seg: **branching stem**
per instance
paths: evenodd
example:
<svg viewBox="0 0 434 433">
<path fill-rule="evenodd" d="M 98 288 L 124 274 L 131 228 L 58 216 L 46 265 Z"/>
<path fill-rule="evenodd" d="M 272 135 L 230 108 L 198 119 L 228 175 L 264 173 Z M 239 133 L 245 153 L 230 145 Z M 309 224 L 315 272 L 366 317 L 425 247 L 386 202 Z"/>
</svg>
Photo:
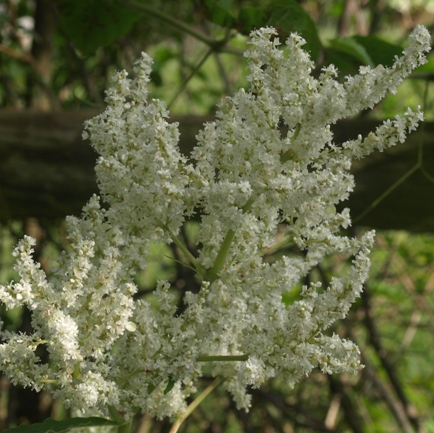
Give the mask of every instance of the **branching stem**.
<svg viewBox="0 0 434 433">
<path fill-rule="evenodd" d="M 207 272 L 205 268 L 199 263 L 193 255 L 188 249 L 186 245 L 169 229 L 167 225 L 158 220 L 158 225 L 165 231 L 168 233 L 172 240 L 175 244 L 183 253 L 188 259 L 194 267 L 197 272 L 203 277 L 205 276 Z"/>
</svg>

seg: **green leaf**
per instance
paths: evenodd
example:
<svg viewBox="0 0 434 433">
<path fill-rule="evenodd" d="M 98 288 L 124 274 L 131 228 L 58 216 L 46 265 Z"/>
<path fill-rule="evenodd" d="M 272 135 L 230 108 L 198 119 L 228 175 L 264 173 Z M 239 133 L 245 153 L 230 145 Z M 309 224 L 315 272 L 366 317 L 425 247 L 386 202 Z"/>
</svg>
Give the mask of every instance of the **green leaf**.
<svg viewBox="0 0 434 433">
<path fill-rule="evenodd" d="M 29 425 L 21 425 L 15 428 L 11 428 L 3 431 L 2 433 L 43 433 L 50 432 L 59 433 L 73 428 L 84 427 L 93 427 L 114 426 L 119 425 L 115 422 L 108 419 L 96 417 L 89 417 L 87 418 L 73 418 L 57 421 L 50 418 L 41 423 L 37 423 Z"/>
<path fill-rule="evenodd" d="M 232 27 L 235 21 L 235 17 L 231 14 L 230 9 L 233 0 L 202 0 L 201 4 L 206 17 L 214 23 L 224 27 Z"/>
<path fill-rule="evenodd" d="M 222 7 L 227 11 L 230 12 L 231 10 L 232 4 L 232 0 L 216 0 L 218 4 Z"/>
<path fill-rule="evenodd" d="M 349 75 L 355 75 L 358 71 L 358 65 L 355 64 L 355 58 L 346 53 L 328 46 L 324 51 L 325 58 L 324 63 L 328 65 L 331 64 L 335 65 L 337 68 L 341 77 Z"/>
<path fill-rule="evenodd" d="M 245 7 L 240 10 L 237 21 L 236 26 L 237 29 L 240 33 L 248 35 L 253 29 L 263 27 L 267 25 L 267 20 L 268 16 L 266 12 L 263 8 Z"/>
<path fill-rule="evenodd" d="M 434 73 L 434 57 L 431 55 L 427 57 L 427 63 L 417 68 L 415 71 L 419 73 L 419 72 Z"/>
<path fill-rule="evenodd" d="M 331 46 L 337 50 L 341 51 L 348 54 L 353 57 L 361 63 L 368 66 L 375 67 L 375 65 L 372 59 L 369 55 L 364 46 L 357 42 L 354 38 L 350 37 L 351 38 L 339 38 L 333 39 L 330 43 Z"/>
<path fill-rule="evenodd" d="M 165 46 L 162 46 L 154 53 L 153 58 L 154 62 L 152 68 L 150 76 L 152 82 L 157 86 L 163 86 L 163 76 L 162 72 L 164 67 L 167 63 L 169 61 L 174 58 L 177 58 L 177 55 L 173 49 Z"/>
<path fill-rule="evenodd" d="M 298 32 L 307 42 L 304 48 L 306 51 L 310 52 L 311 57 L 315 62 L 322 48 L 322 45 L 319 39 L 316 25 L 307 12 L 294 0 L 272 0 L 267 7 L 269 14 L 267 25 L 276 27 L 280 37 L 286 39 L 291 33 Z"/>
<path fill-rule="evenodd" d="M 170 377 L 169 376 L 169 380 L 167 385 L 163 393 L 164 393 L 164 395 L 168 394 L 173 388 L 176 382 Z"/>
<path fill-rule="evenodd" d="M 381 64 L 386 67 L 390 67 L 394 62 L 395 56 L 401 56 L 403 49 L 401 46 L 389 43 L 377 37 L 373 36 L 354 36 L 353 38 L 359 45 L 363 46 L 375 65 Z"/>
<path fill-rule="evenodd" d="M 122 2 L 114 0 L 66 0 L 61 9 L 61 13 L 60 24 L 61 28 L 81 52 L 85 55 L 93 54 L 99 47 L 106 46 L 127 34 L 131 29 L 135 21 L 139 19 L 142 15 L 136 11 L 125 8 Z"/>
<path fill-rule="evenodd" d="M 282 295 L 282 302 L 287 306 L 294 304 L 297 301 L 301 300 L 301 288 L 297 287 L 289 291 L 284 292 Z"/>
</svg>

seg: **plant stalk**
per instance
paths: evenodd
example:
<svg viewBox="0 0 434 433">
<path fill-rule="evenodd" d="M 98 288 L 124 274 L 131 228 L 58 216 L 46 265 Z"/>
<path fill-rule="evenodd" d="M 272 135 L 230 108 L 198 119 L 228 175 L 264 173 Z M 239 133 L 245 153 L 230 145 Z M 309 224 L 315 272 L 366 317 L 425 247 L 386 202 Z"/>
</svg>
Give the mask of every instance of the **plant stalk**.
<svg viewBox="0 0 434 433">
<path fill-rule="evenodd" d="M 191 414 L 208 395 L 221 383 L 216 379 L 188 406 L 186 411 L 173 425 L 169 432 L 170 433 L 174 433 L 178 432 L 178 430 L 183 421 Z"/>
<path fill-rule="evenodd" d="M 115 407 L 110 405 L 108 408 L 111 418 L 118 424 L 117 429 L 117 433 L 130 433 L 132 421 L 128 421 L 119 413 Z"/>
<path fill-rule="evenodd" d="M 169 234 L 172 240 L 189 260 L 194 267 L 197 272 L 203 277 L 205 276 L 207 272 L 205 268 L 200 264 L 180 239 L 162 222 L 157 220 L 158 225 Z"/>
<path fill-rule="evenodd" d="M 212 268 L 206 276 L 206 279 L 211 282 L 217 279 L 219 273 L 223 268 L 231 245 L 235 235 L 235 230 L 229 229 L 225 237 L 215 260 Z M 249 199 L 245 205 L 242 208 L 243 213 L 247 212 L 252 206 L 254 202 L 254 199 Z"/>
<path fill-rule="evenodd" d="M 249 357 L 247 356 L 249 355 L 218 355 L 214 356 L 210 355 L 199 355 L 196 361 L 199 362 L 214 362 L 243 361 L 247 361 Z"/>
<path fill-rule="evenodd" d="M 215 260 L 212 268 L 206 277 L 208 281 L 212 282 L 218 278 L 218 273 L 222 270 L 228 254 L 230 247 L 235 235 L 235 230 L 234 232 L 231 228 L 227 233 L 225 237 Z"/>
</svg>

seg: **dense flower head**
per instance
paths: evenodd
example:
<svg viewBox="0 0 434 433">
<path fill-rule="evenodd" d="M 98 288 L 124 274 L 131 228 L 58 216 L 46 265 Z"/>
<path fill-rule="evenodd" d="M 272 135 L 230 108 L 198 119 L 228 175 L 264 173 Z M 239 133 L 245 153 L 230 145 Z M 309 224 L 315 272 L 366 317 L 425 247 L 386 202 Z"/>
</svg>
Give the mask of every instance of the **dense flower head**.
<svg viewBox="0 0 434 433">
<path fill-rule="evenodd" d="M 351 223 L 349 210 L 336 211 L 336 205 L 347 199 L 355 184 L 349 171 L 352 160 L 403 141 L 424 117 L 419 108 L 382 125 L 367 136 L 336 145 L 329 125 L 374 105 L 397 87 L 412 70 L 425 62 L 425 54 L 430 48 L 430 36 L 425 28 L 418 26 L 410 37 L 408 46 L 392 67 L 362 67 L 359 74 L 338 82 L 335 66 L 325 67 L 317 79 L 310 75 L 315 65 L 303 48 L 304 39 L 293 33 L 282 50 L 275 29 L 265 28 L 252 32 L 245 56 L 248 61 L 250 90 L 240 90 L 220 103 L 215 121 L 205 124 L 189 159 L 179 152 L 177 123 L 168 123 L 169 114 L 163 102 L 149 98 L 147 88 L 152 60 L 144 53 L 134 66 L 135 78 L 129 79 L 125 70 L 116 74 L 107 93 L 105 112 L 87 122 L 85 134 L 100 155 L 96 168 L 101 197 L 91 197 L 80 218 L 67 218 L 70 250 L 59 257 L 56 269 L 47 276 L 32 259 L 33 238 L 25 237 L 16 248 L 16 269 L 22 280 L 0 287 L 0 301 L 8 308 L 25 306 L 32 311 L 33 334 L 16 334 L 3 330 L 0 348 L 0 369 L 16 383 L 50 391 L 74 408 L 106 410 L 108 404 L 131 416 L 135 407 L 159 417 L 175 415 L 185 409 L 185 399 L 195 391 L 195 380 L 205 373 L 221 377 L 239 407 L 249 407 L 248 386 L 258 387 L 266 380 L 277 375 L 292 385 L 316 367 L 327 373 L 356 372 L 360 369 L 358 348 L 351 341 L 323 333 L 337 320 L 344 318 L 360 292 L 369 272 L 369 251 L 375 234 L 371 231 L 356 239 L 342 233 Z M 155 242 L 176 243 L 196 272 L 200 285 L 199 293 L 187 292 L 181 313 L 168 281 L 159 281 L 154 292 L 154 303 L 132 297 L 138 289 L 133 282 L 136 271 L 146 268 L 150 244 Z M 351 257 L 351 267 L 345 275 L 333 277 L 327 285 L 317 281 L 303 287 L 299 298 L 291 303 L 282 301 L 282 295 L 292 293 L 308 273 L 327 256 L 337 253 Z M 196 237 L 198 251 L 193 255 L 178 235 L 181 228 L 194 213 L 200 221 Z M 38 345 L 46 346 L 50 362 L 42 363 L 35 352 Z M 283 248 L 275 260 L 266 260 L 267 251 L 293 244 L 293 250 Z"/>
</svg>

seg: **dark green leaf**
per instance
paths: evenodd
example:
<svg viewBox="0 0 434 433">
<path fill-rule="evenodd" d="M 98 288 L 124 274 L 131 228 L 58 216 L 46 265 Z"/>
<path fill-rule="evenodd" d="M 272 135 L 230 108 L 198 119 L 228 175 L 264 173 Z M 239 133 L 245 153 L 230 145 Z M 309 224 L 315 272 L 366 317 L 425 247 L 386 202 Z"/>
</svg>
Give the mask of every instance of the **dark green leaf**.
<svg viewBox="0 0 434 433">
<path fill-rule="evenodd" d="M 382 40 L 374 36 L 354 36 L 353 38 L 359 45 L 363 46 L 375 65 L 381 64 L 386 67 L 390 67 L 394 62 L 394 57 L 402 55 L 403 48 L 397 45 L 392 44 Z"/>
<path fill-rule="evenodd" d="M 417 68 L 415 71 L 419 73 L 421 72 L 430 73 L 434 73 L 434 57 L 431 55 L 427 57 L 428 62 L 425 64 Z"/>
<path fill-rule="evenodd" d="M 218 4 L 222 7 L 227 11 L 229 12 L 231 11 L 232 3 L 233 3 L 232 0 L 216 0 Z"/>
<path fill-rule="evenodd" d="M 154 53 L 153 58 L 153 63 L 152 70 L 150 76 L 151 80 L 155 85 L 159 86 L 163 86 L 163 76 L 162 71 L 167 62 L 172 59 L 177 57 L 176 53 L 173 49 L 168 47 L 162 46 Z"/>
<path fill-rule="evenodd" d="M 234 25 L 235 20 L 234 16 L 230 13 L 230 8 L 232 1 L 224 0 L 201 0 L 202 7 L 207 18 L 214 23 L 224 27 L 230 27 Z"/>
<path fill-rule="evenodd" d="M 139 12 L 131 10 L 125 7 L 121 2 L 114 0 L 67 0 L 63 5 L 60 22 L 61 28 L 81 52 L 86 55 L 94 53 L 99 47 L 108 45 L 129 32 L 134 22 L 142 16 Z"/>
<path fill-rule="evenodd" d="M 282 295 L 282 302 L 287 306 L 294 304 L 297 301 L 301 300 L 301 288 L 297 287 L 289 291 L 284 292 Z"/>
<path fill-rule="evenodd" d="M 358 43 L 354 38 L 350 37 L 351 38 L 338 38 L 334 39 L 329 43 L 335 49 L 350 55 L 351 56 L 362 64 L 367 66 L 376 67 L 372 59 L 367 52 L 364 46 Z"/>
<path fill-rule="evenodd" d="M 59 433 L 73 428 L 84 427 L 92 427 L 115 426 L 118 424 L 114 421 L 103 418 L 95 417 L 90 417 L 86 418 L 73 418 L 57 421 L 50 418 L 41 423 L 37 423 L 29 425 L 21 425 L 18 427 L 5 430 L 1 433 L 41 433 L 52 432 Z"/>
<path fill-rule="evenodd" d="M 349 75 L 353 75 L 357 73 L 359 65 L 355 63 L 355 59 L 350 55 L 346 53 L 328 46 L 324 51 L 325 57 L 324 63 L 328 65 L 333 63 L 337 68 L 341 77 Z"/>
<path fill-rule="evenodd" d="M 245 7 L 240 10 L 236 26 L 237 26 L 237 29 L 240 33 L 248 35 L 253 29 L 263 27 L 267 25 L 267 14 L 265 10 L 260 8 L 249 7 Z"/>
<path fill-rule="evenodd" d="M 269 14 L 267 25 L 274 26 L 278 31 L 281 38 L 286 39 L 291 33 L 298 32 L 307 42 L 304 48 L 306 51 L 310 52 L 311 58 L 315 61 L 320 53 L 322 46 L 318 36 L 317 27 L 307 12 L 294 0 L 272 0 L 267 7 Z"/>
</svg>

